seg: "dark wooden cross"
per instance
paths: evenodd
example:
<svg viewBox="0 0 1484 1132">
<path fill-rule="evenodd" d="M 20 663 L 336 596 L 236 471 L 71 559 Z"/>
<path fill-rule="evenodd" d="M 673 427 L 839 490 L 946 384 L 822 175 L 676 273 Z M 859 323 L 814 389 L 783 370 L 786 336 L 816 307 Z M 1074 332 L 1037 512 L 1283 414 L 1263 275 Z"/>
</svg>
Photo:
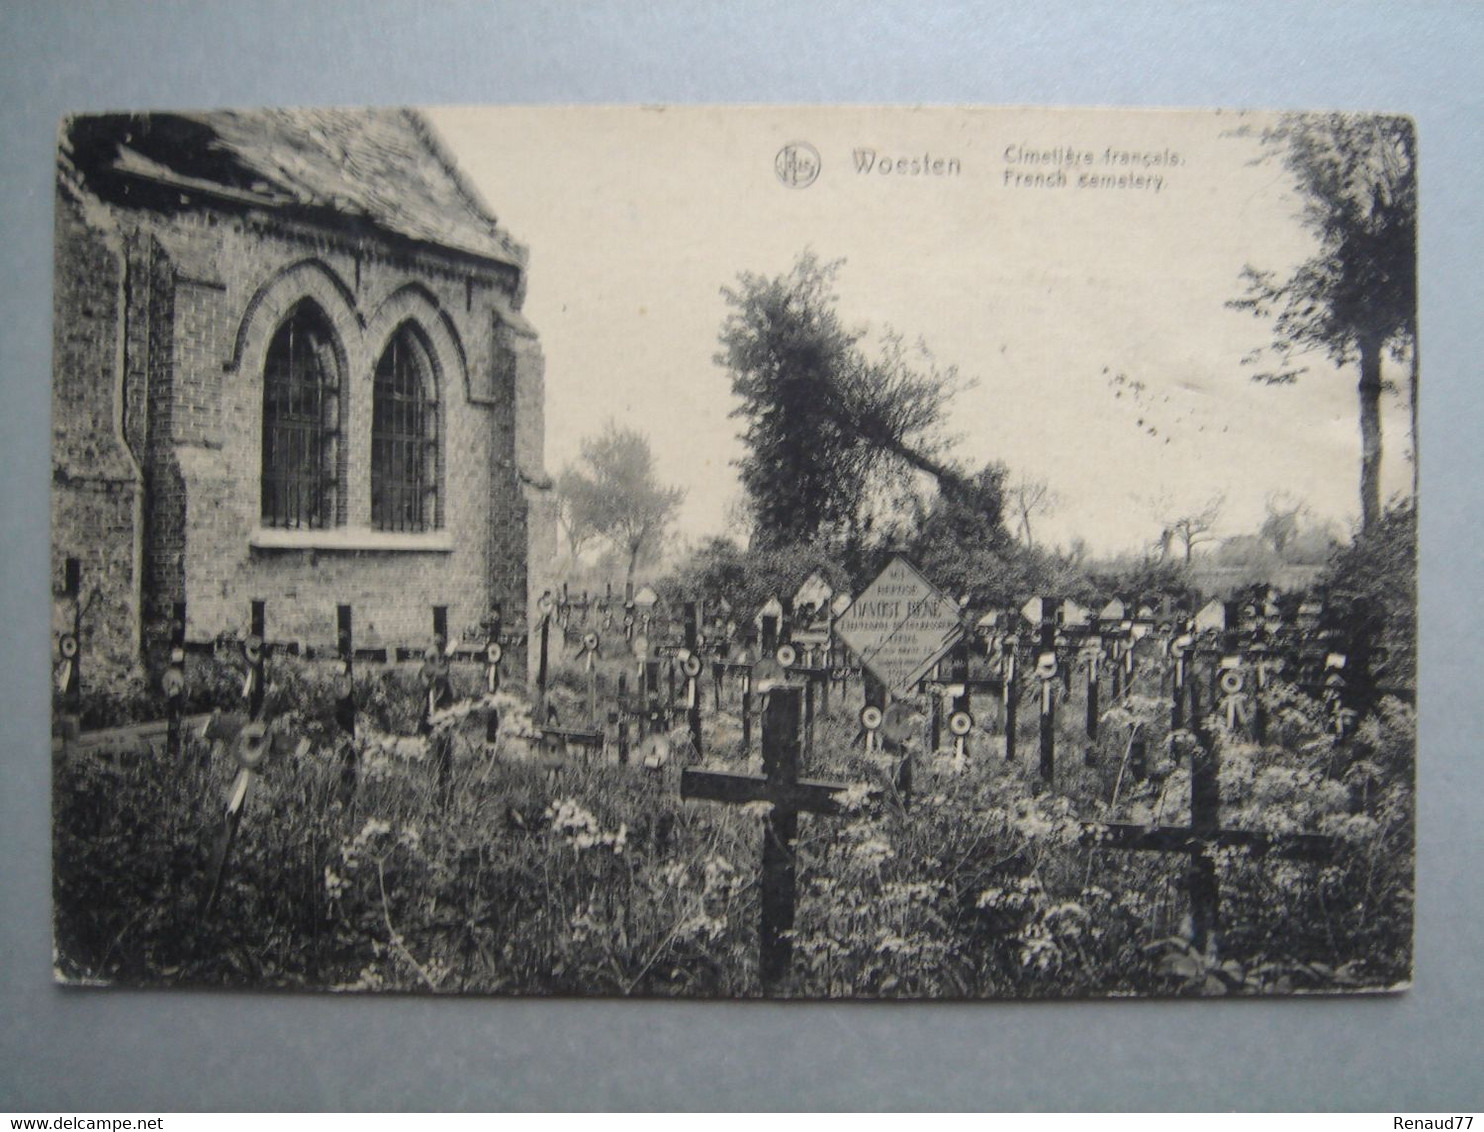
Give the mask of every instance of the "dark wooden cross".
<svg viewBox="0 0 1484 1132">
<path fill-rule="evenodd" d="M 1194 948 L 1211 956 L 1216 952 L 1220 898 L 1214 851 L 1224 848 L 1239 848 L 1260 856 L 1270 854 L 1302 860 L 1323 861 L 1333 853 L 1333 839 L 1314 834 L 1272 834 L 1261 831 L 1224 829 L 1220 826 L 1219 756 L 1210 733 L 1202 703 L 1203 679 L 1189 662 L 1181 684 L 1189 699 L 1188 717 L 1196 742 L 1191 765 L 1190 825 L 1178 826 L 1084 823 L 1082 841 L 1095 848 L 1183 854 L 1189 858 L 1188 880 Z"/>
<path fill-rule="evenodd" d="M 1058 671 L 1054 668 L 1038 663 L 1037 675 L 1038 679 L 1039 713 L 1038 735 L 1039 743 L 1039 772 L 1043 781 L 1050 785 L 1055 779 L 1055 741 L 1057 694 L 1053 685 Z M 1041 655 L 1055 657 L 1054 651 Z"/>
<path fill-rule="evenodd" d="M 684 646 L 693 660 L 687 660 L 696 670 L 695 674 L 687 673 L 687 716 L 694 756 L 698 762 L 703 752 L 702 701 L 700 689 L 700 627 L 702 614 L 700 603 L 692 601 L 684 603 Z"/>
<path fill-rule="evenodd" d="M 501 690 L 501 661 L 503 657 L 501 604 L 491 602 L 490 611 L 484 623 L 486 638 L 484 657 L 486 694 L 493 696 Z M 500 720 L 498 708 L 491 705 L 486 714 L 486 743 L 493 746 L 498 740 Z"/>
<path fill-rule="evenodd" d="M 336 724 L 340 734 L 341 763 L 338 790 L 341 802 L 348 809 L 354 805 L 358 787 L 359 765 L 359 753 L 355 740 L 357 717 L 357 707 L 355 695 L 354 668 L 353 610 L 351 605 L 341 603 L 336 606 L 336 656 L 337 692 L 334 711 Z"/>
<path fill-rule="evenodd" d="M 1007 639 L 1002 647 L 1001 668 L 1003 679 L 1004 754 L 1006 761 L 1012 761 L 1016 758 L 1018 704 L 1020 695 L 1019 676 L 1019 659 L 1017 655 L 1016 639 L 1012 637 Z"/>
<path fill-rule="evenodd" d="M 285 746 L 283 734 L 273 734 L 269 723 L 263 720 L 266 643 L 266 603 L 261 600 L 252 600 L 250 608 L 250 635 L 244 643 L 244 656 L 249 668 L 243 688 L 244 711 L 233 713 L 214 712 L 202 733 L 205 740 L 229 740 L 240 764 L 223 815 L 210 866 L 211 883 L 203 910 L 203 917 L 211 917 L 224 878 L 255 775 L 268 751 Z M 183 634 L 184 605 L 179 608 Z"/>
<path fill-rule="evenodd" d="M 1099 698 L 1100 670 L 1103 653 L 1101 637 L 1089 642 L 1085 650 L 1085 659 L 1087 672 L 1085 710 L 1085 732 L 1088 739 L 1095 742 L 1098 738 L 1099 720 Z"/>
<path fill-rule="evenodd" d="M 61 718 L 64 740 L 76 738 L 80 730 L 82 703 L 82 691 L 80 675 L 81 653 L 81 630 L 83 607 L 81 592 L 81 562 L 77 557 L 69 557 L 65 559 L 62 596 L 71 606 L 71 630 L 60 634 L 58 641 L 59 662 L 56 671 L 56 687 L 61 696 Z"/>
<path fill-rule="evenodd" d="M 788 971 L 793 946 L 788 936 L 794 925 L 796 893 L 796 844 L 800 812 L 837 815 L 843 811 L 836 797 L 845 785 L 800 779 L 801 688 L 778 684 L 766 696 L 762 734 L 763 777 L 686 768 L 681 775 L 682 798 L 737 804 L 765 801 L 773 806 L 764 822 L 761 886 L 760 974 L 764 985 L 775 985 Z"/>
<path fill-rule="evenodd" d="M 266 633 L 266 603 L 262 600 L 252 600 L 250 604 L 250 631 L 245 653 L 249 669 L 246 695 L 250 717 L 255 720 L 262 715 L 265 695 L 266 675 L 265 663 L 267 654 Z"/>
<path fill-rule="evenodd" d="M 424 663 L 419 671 L 419 681 L 422 687 L 422 701 L 418 733 L 429 737 L 439 788 L 446 791 L 451 783 L 453 768 L 453 748 L 452 735 L 447 731 L 437 731 L 434 725 L 434 716 L 452 706 L 455 700 L 450 674 L 450 666 L 446 634 L 446 607 L 434 607 L 434 634 L 431 647 L 426 651 Z M 547 615 L 542 624 L 551 620 Z"/>
<path fill-rule="evenodd" d="M 956 712 L 969 712 L 968 661 L 968 649 L 965 641 L 960 641 L 951 651 L 946 661 L 939 664 L 932 679 L 922 684 L 928 692 L 928 708 L 930 733 L 929 749 L 936 752 L 942 746 L 943 728 Z M 962 736 L 957 736 L 955 746 L 963 750 Z M 951 686 L 960 689 L 950 697 L 948 691 Z M 944 701 L 952 699 L 946 710 Z M 943 671 L 945 662 L 949 671 Z"/>
<path fill-rule="evenodd" d="M 163 677 L 164 689 L 167 695 L 167 753 L 171 765 L 179 764 L 182 754 L 182 739 L 185 690 L 185 636 L 186 606 L 184 602 L 174 602 L 172 606 L 169 640 L 170 649 L 168 666 Z"/>
</svg>

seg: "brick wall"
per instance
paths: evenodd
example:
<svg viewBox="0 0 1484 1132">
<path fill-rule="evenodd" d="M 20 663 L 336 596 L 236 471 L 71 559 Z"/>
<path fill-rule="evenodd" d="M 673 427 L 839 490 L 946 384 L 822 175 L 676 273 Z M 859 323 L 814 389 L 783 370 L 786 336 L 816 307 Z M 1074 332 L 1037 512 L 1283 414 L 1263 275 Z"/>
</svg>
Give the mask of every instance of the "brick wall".
<svg viewBox="0 0 1484 1132">
<path fill-rule="evenodd" d="M 72 630 L 75 602 L 62 593 L 66 558 L 80 559 L 81 579 L 83 669 L 91 680 L 119 680 L 136 664 L 139 648 L 140 555 L 136 540 L 140 530 L 141 472 L 124 441 L 122 412 L 123 294 L 126 275 L 121 241 L 81 199 L 59 191 L 56 202 L 56 248 L 53 325 L 52 492 L 52 579 L 54 632 Z"/>
<path fill-rule="evenodd" d="M 498 357 L 491 392 L 499 441 L 492 450 L 491 491 L 490 559 L 494 572 L 493 584 L 507 627 L 531 626 L 536 599 L 549 584 L 550 555 L 544 551 L 542 535 L 546 526 L 540 501 L 551 492 L 544 485 L 544 362 L 536 336 L 519 317 L 502 308 L 496 316 L 496 347 L 504 356 Z M 534 669 L 536 644 L 531 638 L 525 659 L 530 671 Z"/>
<path fill-rule="evenodd" d="M 174 443 L 177 396 L 176 366 L 173 346 L 175 285 L 174 270 L 159 241 L 146 231 L 134 234 L 129 243 L 128 331 L 125 338 L 127 365 L 132 374 L 129 386 L 141 388 L 145 434 L 144 449 L 142 645 L 151 669 L 162 668 L 169 647 L 170 619 L 174 603 L 185 599 L 187 489 Z"/>
<path fill-rule="evenodd" d="M 156 667 L 170 601 L 186 600 L 190 640 L 245 633 L 252 600 L 266 602 L 268 638 L 332 647 L 337 604 L 352 605 L 357 647 L 424 646 L 432 635 L 433 606 L 446 606 L 452 636 L 476 629 L 495 601 L 512 629 L 526 615 L 529 481 L 541 479 L 541 354 L 533 334 L 513 310 L 509 277 L 461 259 L 389 244 L 372 234 L 326 230 L 195 207 L 176 213 L 94 206 L 91 226 L 80 207 L 59 208 L 58 249 L 57 465 L 59 485 L 112 435 L 118 509 L 139 509 L 139 484 L 121 434 L 141 449 L 144 479 L 145 644 Z M 342 426 L 338 447 L 341 525 L 320 533 L 263 530 L 260 520 L 263 366 L 271 337 L 296 302 L 315 301 L 334 330 L 340 347 Z M 395 329 L 409 319 L 420 328 L 435 361 L 439 420 L 441 529 L 420 536 L 370 530 L 371 381 L 376 362 Z M 68 486 L 57 489 L 55 554 L 61 556 L 84 530 L 94 552 L 88 494 Z M 510 322 L 519 322 L 514 367 L 502 366 L 503 346 Z M 127 543 L 135 532 L 127 527 L 108 537 Z M 139 612 L 120 603 L 126 623 Z"/>
</svg>

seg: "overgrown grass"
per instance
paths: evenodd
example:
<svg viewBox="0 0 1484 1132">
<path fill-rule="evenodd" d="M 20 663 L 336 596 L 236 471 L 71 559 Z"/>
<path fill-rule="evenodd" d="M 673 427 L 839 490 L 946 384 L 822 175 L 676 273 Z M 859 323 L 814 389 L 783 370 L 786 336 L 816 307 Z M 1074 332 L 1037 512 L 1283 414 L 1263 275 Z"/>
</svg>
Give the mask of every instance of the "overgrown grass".
<svg viewBox="0 0 1484 1132">
<path fill-rule="evenodd" d="M 330 669 L 280 659 L 273 664 L 268 713 L 299 745 L 265 764 L 253 787 L 214 911 L 205 912 L 224 799 L 238 770 L 230 755 L 191 736 L 178 766 L 150 747 L 62 754 L 55 767 L 56 964 L 65 979 L 151 985 L 256 986 L 525 994 L 758 996 L 760 809 L 681 800 L 678 785 L 685 729 L 673 733 L 672 758 L 659 770 L 530 749 L 522 706 L 505 697 L 501 744 L 486 749 L 480 711 L 450 711 L 430 736 L 416 736 L 416 666 L 361 678 L 362 735 L 352 751 L 334 729 Z M 977 732 L 965 761 L 948 749 L 917 754 L 912 798 L 897 793 L 893 762 L 855 746 L 857 698 L 818 723 L 807 773 L 857 787 L 849 814 L 801 819 L 794 965 L 777 993 L 798 996 L 1044 997 L 1386 987 L 1410 976 L 1413 713 L 1393 700 L 1343 743 L 1325 735 L 1320 708 L 1288 689 L 1273 689 L 1271 746 L 1218 731 L 1224 825 L 1332 834 L 1342 848 L 1325 866 L 1223 853 L 1218 863 L 1223 919 L 1219 965 L 1189 952 L 1183 857 L 1087 849 L 1079 840 L 1082 821 L 1184 822 L 1188 816 L 1188 762 L 1152 687 L 1105 711 L 1099 741 L 1086 740 L 1077 695 L 1060 709 L 1056 788 L 1038 780 L 1033 701 L 1023 704 L 1018 758 L 1005 761 L 1002 735 Z M 735 715 L 713 715 L 707 689 L 707 763 L 742 770 Z M 1122 762 L 1130 726 L 1142 721 L 1150 746 L 1142 778 Z M 583 681 L 569 673 L 554 681 L 567 712 L 582 712 Z M 441 785 L 434 753 L 440 743 L 452 748 L 452 779 Z M 458 674 L 459 691 L 474 693 L 477 671 Z M 343 772 L 349 754 L 358 770 L 352 793 Z"/>
</svg>

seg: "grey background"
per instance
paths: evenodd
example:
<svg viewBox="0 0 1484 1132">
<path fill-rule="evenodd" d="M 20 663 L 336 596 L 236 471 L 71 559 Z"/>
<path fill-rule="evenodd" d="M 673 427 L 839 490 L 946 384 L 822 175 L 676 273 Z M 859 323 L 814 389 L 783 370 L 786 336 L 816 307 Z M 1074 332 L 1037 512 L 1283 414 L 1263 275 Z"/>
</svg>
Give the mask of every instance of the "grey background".
<svg viewBox="0 0 1484 1132">
<path fill-rule="evenodd" d="M 1484 992 L 1479 797 L 1484 781 L 1474 720 L 1480 683 L 1480 481 L 1478 325 L 1484 285 L 1481 198 L 1484 8 L 1472 3 L 1067 3 L 1045 16 L 1037 4 L 557 3 L 5 3 L 0 4 L 0 263 L 0 524 L 5 576 L 0 603 L 0 1110 L 125 1110 L 303 1108 L 1136 1108 L 1457 1110 L 1480 1107 Z M 56 122 L 64 111 L 269 104 L 397 104 L 614 101 L 1202 105 L 1403 110 L 1418 118 L 1421 143 L 1424 386 L 1423 695 L 1416 987 L 1409 994 L 1350 1001 L 937 1005 L 790 1005 L 401 999 L 60 991 L 49 982 L 47 518 L 52 164 Z"/>
</svg>

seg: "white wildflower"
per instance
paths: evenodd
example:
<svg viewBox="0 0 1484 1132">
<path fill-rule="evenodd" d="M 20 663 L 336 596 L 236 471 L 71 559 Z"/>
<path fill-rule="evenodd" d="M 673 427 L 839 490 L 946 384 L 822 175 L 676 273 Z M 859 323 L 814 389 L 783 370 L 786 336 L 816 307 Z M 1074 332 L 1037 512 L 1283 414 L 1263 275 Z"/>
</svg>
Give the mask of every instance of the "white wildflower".
<svg viewBox="0 0 1484 1132">
<path fill-rule="evenodd" d="M 848 812 L 858 810 L 870 800 L 871 788 L 867 783 L 859 782 L 850 785 L 844 789 L 836 792 L 834 796 L 835 802 Z"/>
<path fill-rule="evenodd" d="M 867 866 L 877 866 L 896 855 L 892 847 L 884 838 L 875 837 L 861 843 L 855 847 L 855 857 Z"/>
</svg>

